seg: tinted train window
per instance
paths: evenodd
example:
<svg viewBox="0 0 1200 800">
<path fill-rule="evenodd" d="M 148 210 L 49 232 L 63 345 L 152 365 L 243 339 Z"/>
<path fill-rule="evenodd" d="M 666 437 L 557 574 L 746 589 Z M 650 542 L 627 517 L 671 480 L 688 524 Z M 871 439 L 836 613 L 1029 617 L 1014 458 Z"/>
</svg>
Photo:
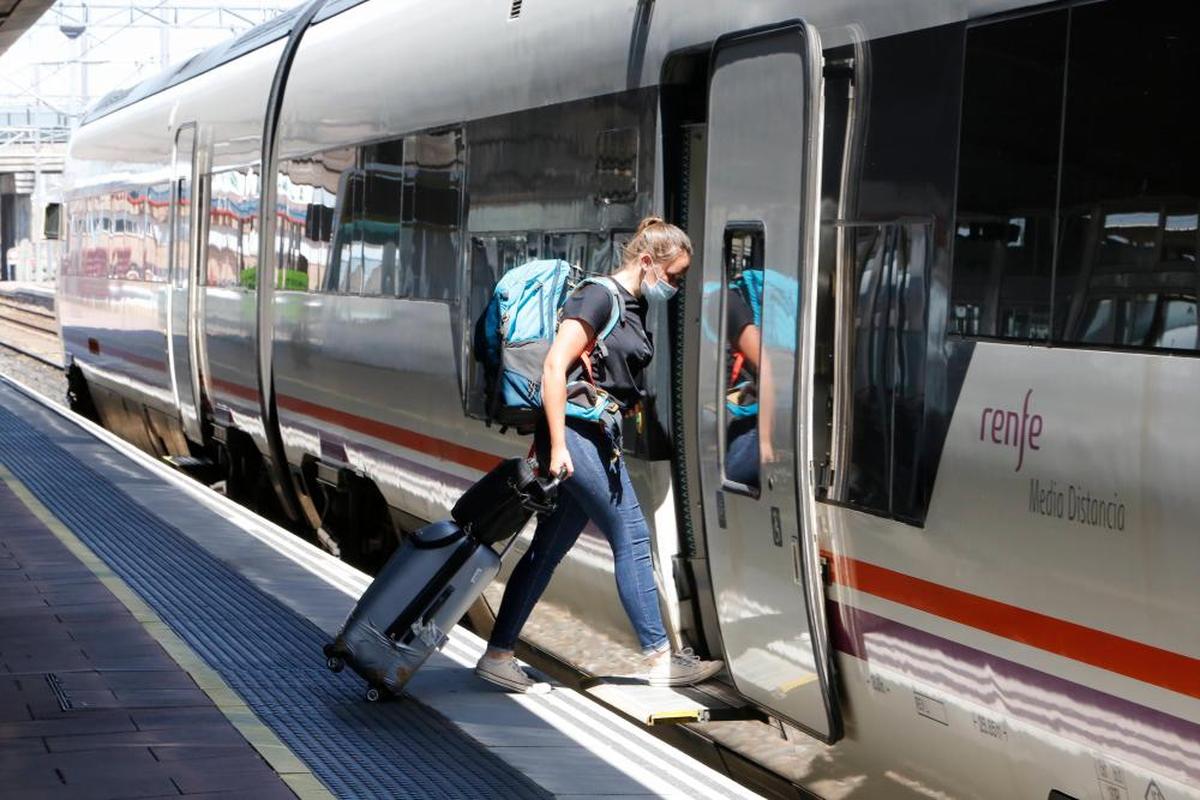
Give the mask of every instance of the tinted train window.
<svg viewBox="0 0 1200 800">
<path fill-rule="evenodd" d="M 207 258 L 205 271 L 207 285 L 222 288 L 239 287 L 253 289 L 257 287 L 258 245 L 258 214 L 260 191 L 258 173 L 252 170 L 233 170 L 213 174 L 211 180 Z"/>
<path fill-rule="evenodd" d="M 1152 15 L 1132 0 L 1111 0 L 979 27 L 968 31 L 950 331 L 960 334 L 1038 340 L 1114 348 L 1196 350 L 1200 345 L 1197 323 L 1197 254 L 1200 247 L 1200 161 L 1194 139 L 1200 116 L 1194 97 L 1200 76 L 1200 5 L 1180 0 L 1156 4 Z"/>
<path fill-rule="evenodd" d="M 967 35 L 955 247 L 951 331 L 966 335 L 1043 340 L 1049 337 L 1054 226 L 1064 67 L 1069 13 L 1063 11 L 974 28 Z"/>
<path fill-rule="evenodd" d="M 458 292 L 464 174 L 462 131 L 419 134 L 357 148 L 344 148 L 281 164 L 280 196 L 288 196 L 288 218 L 294 220 L 289 241 L 278 243 L 281 256 L 293 251 L 294 270 L 306 278 L 293 277 L 294 288 L 343 294 L 441 300 L 454 300 Z"/>
<path fill-rule="evenodd" d="M 459 129 L 440 133 L 419 134 L 404 138 L 402 210 L 400 236 L 403 293 L 416 299 L 452 300 L 456 297 L 459 280 L 459 260 L 462 244 L 461 225 L 465 167 L 463 135 Z"/>
<path fill-rule="evenodd" d="M 377 296 L 408 296 L 411 287 L 403 280 L 401 266 L 401 240 L 402 200 L 404 196 L 404 139 L 370 145 L 363 149 L 363 178 L 360 185 L 362 196 L 362 215 L 358 235 L 361 241 L 363 269 L 363 294 Z"/>
<path fill-rule="evenodd" d="M 1115 347 L 1193 349 L 1197 348 L 1197 211 L 1200 206 L 1200 158 L 1197 154 L 1196 132 L 1200 125 L 1196 96 L 1200 81 L 1200 12 L 1193 1 L 1156 4 L 1152 13 L 1130 1 L 1074 8 L 1068 62 L 1066 117 L 1063 140 L 1060 221 L 1062 237 L 1055 292 L 1055 338 L 1065 342 Z"/>
<path fill-rule="evenodd" d="M 282 162 L 278 179 L 278 201 L 285 208 L 284 223 L 277 228 L 277 257 L 283 269 L 277 271 L 278 288 L 301 291 L 318 291 L 324 286 L 332 247 L 335 217 L 338 213 L 339 187 L 342 175 L 355 167 L 356 152 L 355 148 L 343 148 L 308 157 Z"/>
</svg>

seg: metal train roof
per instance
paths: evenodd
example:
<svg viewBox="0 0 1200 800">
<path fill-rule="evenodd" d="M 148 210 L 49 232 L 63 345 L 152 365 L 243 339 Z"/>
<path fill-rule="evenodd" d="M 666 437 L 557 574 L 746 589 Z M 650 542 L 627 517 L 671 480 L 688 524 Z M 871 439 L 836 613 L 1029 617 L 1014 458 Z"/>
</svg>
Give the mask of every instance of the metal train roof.
<svg viewBox="0 0 1200 800">
<path fill-rule="evenodd" d="M 184 82 L 288 36 L 296 20 L 303 12 L 307 3 L 303 3 L 267 22 L 250 29 L 238 36 L 195 55 L 189 59 L 137 84 L 112 91 L 96 103 L 83 118 L 81 125 L 87 124 L 148 97 Z M 326 17 L 364 1 L 356 0 L 339 2 L 335 0 L 319 18 Z"/>
</svg>

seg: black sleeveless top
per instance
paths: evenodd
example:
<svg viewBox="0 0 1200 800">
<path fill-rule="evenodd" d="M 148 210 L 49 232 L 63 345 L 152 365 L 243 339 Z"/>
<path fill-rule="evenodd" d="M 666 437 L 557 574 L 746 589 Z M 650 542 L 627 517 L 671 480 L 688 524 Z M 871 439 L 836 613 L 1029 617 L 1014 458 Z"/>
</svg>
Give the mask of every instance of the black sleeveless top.
<svg viewBox="0 0 1200 800">
<path fill-rule="evenodd" d="M 647 300 L 637 298 L 617 282 L 613 280 L 623 305 L 620 321 L 604 342 L 608 354 L 602 357 L 598 346 L 591 357 L 597 387 L 605 390 L 626 411 L 630 410 L 643 398 L 642 375 L 654 354 L 653 340 L 646 328 Z M 575 319 L 585 324 L 590 335 L 594 336 L 603 330 L 610 319 L 612 304 L 610 291 L 604 286 L 585 282 L 568 298 L 562 309 L 562 319 Z M 567 377 L 568 381 L 587 380 L 581 361 L 570 369 Z"/>
</svg>

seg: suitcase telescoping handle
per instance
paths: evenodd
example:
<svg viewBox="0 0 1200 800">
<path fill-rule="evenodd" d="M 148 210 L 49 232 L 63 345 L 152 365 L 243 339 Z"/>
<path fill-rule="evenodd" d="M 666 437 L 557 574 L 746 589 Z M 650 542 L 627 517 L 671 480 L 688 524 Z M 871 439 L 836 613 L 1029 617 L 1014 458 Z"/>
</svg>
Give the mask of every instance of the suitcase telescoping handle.
<svg viewBox="0 0 1200 800">
<path fill-rule="evenodd" d="M 555 476 L 542 485 L 542 497 L 547 498 L 544 502 L 536 500 L 526 495 L 523 504 L 530 511 L 543 514 L 552 512 L 556 504 L 555 497 L 559 485 L 568 478 L 565 467 Z M 503 559 L 519 537 L 521 532 L 518 530 L 516 534 L 510 537 L 500 552 L 499 557 Z"/>
</svg>

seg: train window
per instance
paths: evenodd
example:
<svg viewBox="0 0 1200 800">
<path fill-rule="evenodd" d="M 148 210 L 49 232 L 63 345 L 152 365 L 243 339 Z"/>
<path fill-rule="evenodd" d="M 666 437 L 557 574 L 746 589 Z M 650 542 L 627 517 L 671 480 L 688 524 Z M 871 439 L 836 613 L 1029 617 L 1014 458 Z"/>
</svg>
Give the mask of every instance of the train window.
<svg viewBox="0 0 1200 800">
<path fill-rule="evenodd" d="M 850 405 L 844 429 L 849 448 L 843 472 L 845 503 L 873 513 L 917 523 L 924 518 L 930 492 L 922 445 L 926 415 L 927 288 L 933 242 L 932 225 L 926 221 L 877 225 L 872 223 L 847 224 L 845 232 L 853 252 L 854 290 L 851 295 L 853 327 L 849 342 L 851 381 Z"/>
<path fill-rule="evenodd" d="M 727 489 L 756 495 L 759 486 L 760 460 L 760 435 L 763 441 L 771 441 L 771 392 L 768 373 L 763 370 L 761 313 L 764 291 L 764 231 L 761 223 L 731 225 L 724 234 L 724 279 L 723 292 L 725 357 L 721 373 L 721 388 L 724 441 L 722 460 Z"/>
<path fill-rule="evenodd" d="M 403 293 L 413 298 L 448 301 L 457 298 L 460 256 L 462 244 L 461 223 L 463 213 L 465 166 L 464 138 L 461 128 L 442 132 L 418 134 L 405 137 L 403 145 L 403 174 L 400 240 Z"/>
<path fill-rule="evenodd" d="M 363 227 L 362 212 L 362 203 L 364 176 L 358 169 L 352 169 L 342 174 L 338 191 L 338 197 L 333 220 L 334 241 L 330 253 L 329 267 L 326 276 L 326 289 L 331 292 L 356 295 L 361 293 L 363 270 L 362 232 Z"/>
<path fill-rule="evenodd" d="M 1195 131 L 1200 125 L 1194 94 L 1200 82 L 1200 10 L 1191 2 L 1164 2 L 1150 15 L 1135 3 L 1124 0 L 1074 8 L 1072 15 L 1062 153 L 1060 218 L 1061 248 L 1057 265 L 1054 303 L 1055 338 L 1061 342 L 1132 348 L 1197 350 L 1197 210 L 1200 206 L 1200 160 L 1195 145 Z"/>
<path fill-rule="evenodd" d="M 1200 161 L 1193 140 L 1200 118 L 1193 96 L 1200 77 L 1200 6 L 1181 0 L 1163 3 L 1150 18 L 1131 0 L 1110 0 L 973 28 L 968 31 L 950 330 L 961 335 L 1040 340 L 1115 348 L 1200 350 L 1197 328 L 1197 257 L 1200 250 Z"/>
<path fill-rule="evenodd" d="M 1050 334 L 1050 302 L 1064 60 L 1067 40 L 1068 11 L 1057 11 L 974 28 L 967 32 L 950 331 L 958 334 L 1044 341 Z"/>
<path fill-rule="evenodd" d="M 257 287 L 258 245 L 258 214 L 260 191 L 258 173 L 251 169 L 219 172 L 212 174 L 209 209 L 209 229 L 206 268 L 206 284 L 214 287 L 227 288 L 238 287 L 252 289 Z"/>
<path fill-rule="evenodd" d="M 61 232 L 62 226 L 62 203 L 55 202 L 46 204 L 44 209 L 43 228 L 43 238 L 48 241 L 55 240 L 59 240 L 62 236 Z"/>
<path fill-rule="evenodd" d="M 597 135 L 595 180 L 597 188 L 596 202 L 603 205 L 633 203 L 637 196 L 639 132 L 636 126 L 602 131 Z"/>
<path fill-rule="evenodd" d="M 404 140 L 394 140 L 367 146 L 363 153 L 363 203 L 361 229 L 364 274 L 362 294 L 373 296 L 407 296 L 411 289 L 401 278 L 400 258 L 402 205 L 404 178 Z"/>
<path fill-rule="evenodd" d="M 277 229 L 278 249 L 284 268 L 279 273 L 279 288 L 303 291 L 318 291 L 324 287 L 332 246 L 341 175 L 355 166 L 356 152 L 355 148 L 341 148 L 313 156 L 286 161 L 280 167 L 278 196 L 285 209 L 285 224 Z"/>
<path fill-rule="evenodd" d="M 142 236 L 143 260 L 142 274 L 145 281 L 163 282 L 169 280 L 169 250 L 171 239 L 171 198 L 172 188 L 170 182 L 150 187 L 145 197 L 145 228 Z"/>
</svg>

